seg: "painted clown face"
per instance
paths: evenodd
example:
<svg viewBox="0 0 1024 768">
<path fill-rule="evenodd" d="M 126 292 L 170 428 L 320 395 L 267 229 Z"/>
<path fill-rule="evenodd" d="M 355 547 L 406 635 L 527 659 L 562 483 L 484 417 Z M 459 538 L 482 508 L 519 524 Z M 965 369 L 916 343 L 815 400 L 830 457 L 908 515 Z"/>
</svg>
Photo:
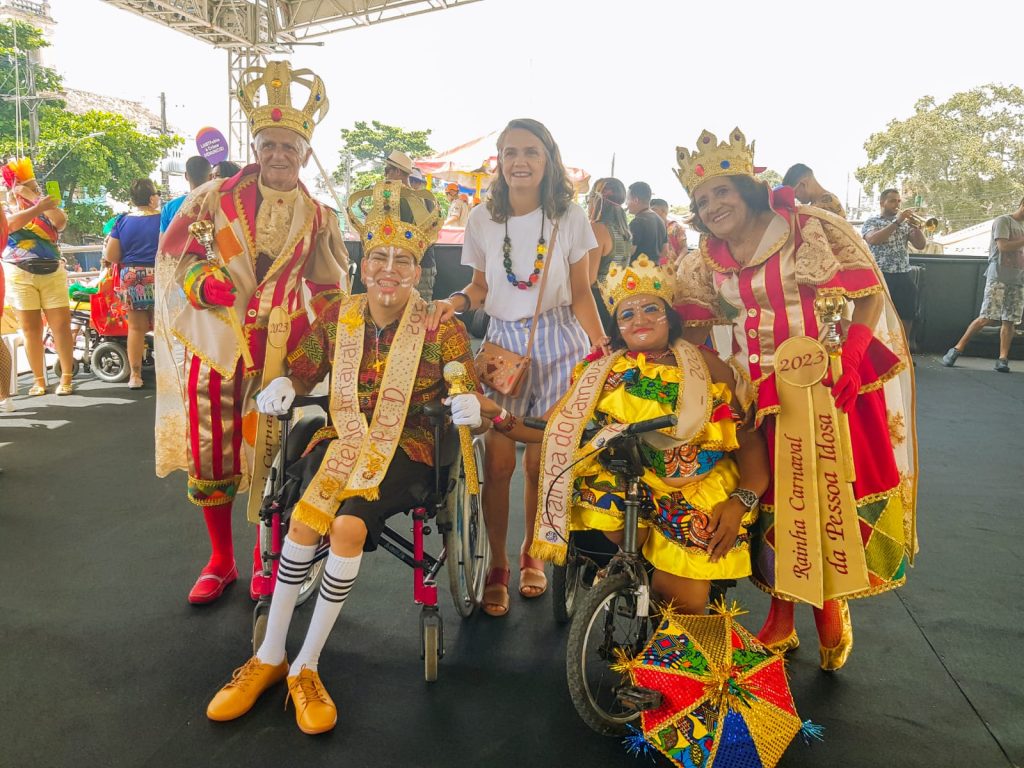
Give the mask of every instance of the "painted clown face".
<svg viewBox="0 0 1024 768">
<path fill-rule="evenodd" d="M 649 353 L 661 352 L 667 349 L 669 341 L 669 331 L 667 307 L 663 299 L 652 294 L 638 294 L 625 299 L 616 307 L 615 321 L 629 351 Z"/>
<path fill-rule="evenodd" d="M 371 249 L 362 260 L 362 273 L 363 281 L 366 286 L 369 300 L 389 308 L 405 305 L 420 278 L 421 270 L 412 252 L 403 248 L 392 246 L 383 246 Z"/>
</svg>

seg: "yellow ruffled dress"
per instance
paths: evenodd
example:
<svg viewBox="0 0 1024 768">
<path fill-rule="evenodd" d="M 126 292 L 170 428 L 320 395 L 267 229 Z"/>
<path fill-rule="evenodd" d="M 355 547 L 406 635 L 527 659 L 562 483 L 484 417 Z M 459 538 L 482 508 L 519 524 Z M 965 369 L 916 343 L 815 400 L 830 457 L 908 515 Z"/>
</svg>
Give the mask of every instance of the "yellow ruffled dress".
<svg viewBox="0 0 1024 768">
<path fill-rule="evenodd" d="M 707 549 L 711 536 L 706 530 L 710 512 L 738 486 L 738 468 L 730 453 L 738 448 L 737 433 L 739 414 L 732 409 L 733 394 L 727 385 L 712 381 L 710 388 L 712 403 L 711 419 L 693 441 L 661 449 L 644 442 L 643 450 L 646 468 L 642 482 L 652 504 L 643 505 L 651 509 L 641 511 L 640 527 L 651 529 L 642 552 L 655 568 L 682 577 L 705 580 L 746 578 L 751 572 L 748 528 L 756 519 L 756 510 L 745 515 L 735 544 L 726 556 L 711 564 Z M 622 356 L 612 367 L 594 412 L 598 423 L 631 423 L 676 412 L 677 399 L 683 378 L 671 352 L 651 362 L 643 354 Z M 582 462 L 575 476 L 570 529 L 613 531 L 623 529 L 625 487 L 594 458 Z M 681 487 L 666 483 L 666 476 L 676 481 L 690 479 Z M 585 362 L 575 371 L 578 376 Z"/>
</svg>

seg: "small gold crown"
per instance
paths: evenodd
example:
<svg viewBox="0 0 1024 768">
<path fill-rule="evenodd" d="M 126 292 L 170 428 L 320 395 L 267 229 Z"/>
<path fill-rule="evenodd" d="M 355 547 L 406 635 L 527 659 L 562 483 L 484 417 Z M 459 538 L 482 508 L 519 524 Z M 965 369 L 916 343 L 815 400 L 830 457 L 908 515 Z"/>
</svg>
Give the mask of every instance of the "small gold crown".
<svg viewBox="0 0 1024 768">
<path fill-rule="evenodd" d="M 354 192 L 348 199 L 347 215 L 352 227 L 360 234 L 364 254 L 372 248 L 393 246 L 403 248 L 413 253 L 418 264 L 426 250 L 436 241 L 441 222 L 441 211 L 433 194 L 425 189 L 414 190 L 397 181 L 382 181 L 369 188 Z M 401 221 L 401 202 L 406 203 L 414 222 Z M 368 211 L 364 209 L 363 202 L 368 199 L 372 201 Z M 359 215 L 365 212 L 365 218 L 360 220 Z"/>
<path fill-rule="evenodd" d="M 698 139 L 696 150 L 692 153 L 686 148 L 677 146 L 677 160 L 679 168 L 674 172 L 689 195 L 702 182 L 714 177 L 730 175 L 754 175 L 754 141 L 748 145 L 742 132 L 736 127 L 731 133 L 729 143 L 718 141 L 714 134 L 704 130 Z"/>
<path fill-rule="evenodd" d="M 624 299 L 638 294 L 651 294 L 663 298 L 670 306 L 673 301 L 675 286 L 675 277 L 670 271 L 656 264 L 645 255 L 641 255 L 631 264 L 623 268 L 616 265 L 611 266 L 601 287 L 602 296 L 608 308 L 614 313 L 614 307 Z"/>
<path fill-rule="evenodd" d="M 321 79 L 309 69 L 292 70 L 288 61 L 269 61 L 265 67 L 251 67 L 242 72 L 238 93 L 239 102 L 249 121 L 250 130 L 253 136 L 263 129 L 271 127 L 282 127 L 295 131 L 310 141 L 315 127 L 325 116 L 329 107 L 324 85 Z M 300 110 L 292 105 L 291 84 L 296 84 L 308 88 L 310 92 L 309 98 Z M 266 103 L 257 106 L 256 101 L 261 87 L 266 93 Z"/>
</svg>

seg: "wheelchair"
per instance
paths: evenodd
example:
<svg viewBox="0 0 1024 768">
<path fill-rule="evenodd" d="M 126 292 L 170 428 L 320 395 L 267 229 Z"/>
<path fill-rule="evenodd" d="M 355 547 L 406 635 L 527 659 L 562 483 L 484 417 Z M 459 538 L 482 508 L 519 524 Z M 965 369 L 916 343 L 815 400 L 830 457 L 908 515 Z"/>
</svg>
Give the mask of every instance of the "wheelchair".
<svg viewBox="0 0 1024 768">
<path fill-rule="evenodd" d="M 413 569 L 413 602 L 420 606 L 419 627 L 425 681 L 435 682 L 438 674 L 438 663 L 444 654 L 443 620 L 438 605 L 438 582 L 446 569 L 448 586 L 457 613 L 464 619 L 471 617 L 481 603 L 490 554 L 480 497 L 468 491 L 457 429 L 448 428 L 447 408 L 439 403 L 429 404 L 424 411 L 434 427 L 434 487 L 423 489 L 421 503 L 405 512 L 411 524 L 411 538 L 396 530 L 392 522 L 404 517 L 392 515 L 377 544 Z M 302 478 L 294 471 L 308 446 L 327 425 L 330 417 L 304 416 L 293 425 L 294 411 L 278 417 L 281 423 L 281 445 L 269 475 L 259 514 L 259 552 L 263 570 L 258 581 L 259 598 L 253 612 L 252 635 L 254 654 L 263 641 L 282 545 L 288 529 L 291 510 L 303 491 Z M 299 591 L 299 606 L 318 590 L 330 544 L 326 535 L 318 545 L 310 572 Z M 292 408 L 315 406 L 328 413 L 329 396 L 296 396 Z M 483 440 L 478 437 L 472 442 L 479 483 L 483 483 Z M 441 536 L 440 551 L 435 556 L 427 552 L 427 539 L 435 530 Z"/>
</svg>

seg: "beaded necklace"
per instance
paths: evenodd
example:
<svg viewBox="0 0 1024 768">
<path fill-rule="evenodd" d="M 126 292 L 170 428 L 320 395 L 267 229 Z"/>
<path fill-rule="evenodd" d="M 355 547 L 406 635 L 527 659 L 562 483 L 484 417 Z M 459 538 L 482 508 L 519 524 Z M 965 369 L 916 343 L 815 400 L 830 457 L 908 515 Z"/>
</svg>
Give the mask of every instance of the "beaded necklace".
<svg viewBox="0 0 1024 768">
<path fill-rule="evenodd" d="M 541 221 L 541 230 L 536 249 L 537 258 L 534 263 L 534 270 L 527 280 L 518 280 L 512 269 L 512 262 L 511 258 L 512 244 L 509 236 L 507 217 L 505 223 L 505 232 L 502 249 L 504 266 L 508 280 L 512 285 L 521 290 L 526 290 L 534 286 L 538 281 L 540 273 L 543 268 L 545 256 L 547 252 L 546 242 L 544 236 L 544 229 L 545 217 L 542 210 Z"/>
</svg>

